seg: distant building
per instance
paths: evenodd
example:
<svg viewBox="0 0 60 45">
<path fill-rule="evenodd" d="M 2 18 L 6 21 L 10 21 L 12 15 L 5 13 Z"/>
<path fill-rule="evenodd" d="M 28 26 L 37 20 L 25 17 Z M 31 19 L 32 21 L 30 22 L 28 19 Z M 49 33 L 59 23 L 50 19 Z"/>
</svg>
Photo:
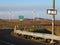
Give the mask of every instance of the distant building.
<svg viewBox="0 0 60 45">
<path fill-rule="evenodd" d="M 40 19 L 36 17 L 35 18 L 34 20 L 39 21 Z"/>
<path fill-rule="evenodd" d="M 36 17 L 32 20 L 37 21 L 43 20 L 47 20 L 49 19 L 40 18 Z"/>
</svg>

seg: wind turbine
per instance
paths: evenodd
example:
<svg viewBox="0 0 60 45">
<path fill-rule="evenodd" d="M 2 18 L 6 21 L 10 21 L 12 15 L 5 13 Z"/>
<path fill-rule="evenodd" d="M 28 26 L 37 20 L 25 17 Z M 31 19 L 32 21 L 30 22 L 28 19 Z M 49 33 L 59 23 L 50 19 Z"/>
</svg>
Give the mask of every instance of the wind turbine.
<svg viewBox="0 0 60 45">
<path fill-rule="evenodd" d="M 34 21 L 35 15 L 35 9 L 32 10 L 33 19 Z"/>
<path fill-rule="evenodd" d="M 9 18 L 9 23 L 10 21 L 10 8 L 8 12 Z"/>
</svg>

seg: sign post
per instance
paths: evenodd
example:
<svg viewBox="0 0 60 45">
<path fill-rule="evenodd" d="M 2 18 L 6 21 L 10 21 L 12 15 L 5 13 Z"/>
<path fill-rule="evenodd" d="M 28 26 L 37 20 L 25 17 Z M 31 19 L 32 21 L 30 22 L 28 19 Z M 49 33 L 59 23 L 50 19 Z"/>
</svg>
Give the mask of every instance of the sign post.
<svg viewBox="0 0 60 45">
<path fill-rule="evenodd" d="M 22 26 L 22 21 L 24 20 L 24 16 L 19 16 L 19 20 L 21 23 L 21 28 Z"/>
<path fill-rule="evenodd" d="M 57 10 L 55 10 L 55 0 L 52 0 L 52 9 L 48 9 L 47 12 L 48 14 L 52 15 L 52 35 L 56 34 L 55 33 L 55 15 L 57 14 Z M 55 41 L 52 39 L 51 43 L 53 43 Z"/>
</svg>

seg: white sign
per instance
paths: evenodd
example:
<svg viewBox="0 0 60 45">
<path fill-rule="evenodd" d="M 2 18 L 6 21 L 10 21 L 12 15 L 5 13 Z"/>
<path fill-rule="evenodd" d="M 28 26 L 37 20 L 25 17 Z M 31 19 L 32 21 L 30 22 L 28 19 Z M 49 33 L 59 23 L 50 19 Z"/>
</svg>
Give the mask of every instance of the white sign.
<svg viewBox="0 0 60 45">
<path fill-rule="evenodd" d="M 57 10 L 49 9 L 48 8 L 47 13 L 50 15 L 56 15 L 57 14 Z"/>
</svg>

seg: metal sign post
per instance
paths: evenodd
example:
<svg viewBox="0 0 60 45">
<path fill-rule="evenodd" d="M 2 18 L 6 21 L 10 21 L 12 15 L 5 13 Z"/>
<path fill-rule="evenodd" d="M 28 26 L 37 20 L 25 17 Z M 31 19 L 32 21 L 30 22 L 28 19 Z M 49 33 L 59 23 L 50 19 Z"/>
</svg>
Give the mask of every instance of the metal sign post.
<svg viewBox="0 0 60 45">
<path fill-rule="evenodd" d="M 54 35 L 55 31 L 55 14 L 53 14 L 52 17 L 52 35 Z M 52 0 L 52 7 L 54 11 L 55 9 L 55 0 Z M 53 38 L 51 43 L 55 42 L 54 41 Z"/>
<path fill-rule="evenodd" d="M 52 9 L 48 9 L 47 12 L 48 14 L 52 15 L 52 35 L 56 34 L 55 33 L 55 15 L 57 14 L 57 10 L 55 10 L 55 0 L 52 0 Z M 55 41 L 52 39 L 51 43 L 53 43 Z"/>
<path fill-rule="evenodd" d="M 19 16 L 19 20 L 21 23 L 21 27 L 23 27 L 22 23 L 24 19 L 24 16 Z"/>
</svg>

